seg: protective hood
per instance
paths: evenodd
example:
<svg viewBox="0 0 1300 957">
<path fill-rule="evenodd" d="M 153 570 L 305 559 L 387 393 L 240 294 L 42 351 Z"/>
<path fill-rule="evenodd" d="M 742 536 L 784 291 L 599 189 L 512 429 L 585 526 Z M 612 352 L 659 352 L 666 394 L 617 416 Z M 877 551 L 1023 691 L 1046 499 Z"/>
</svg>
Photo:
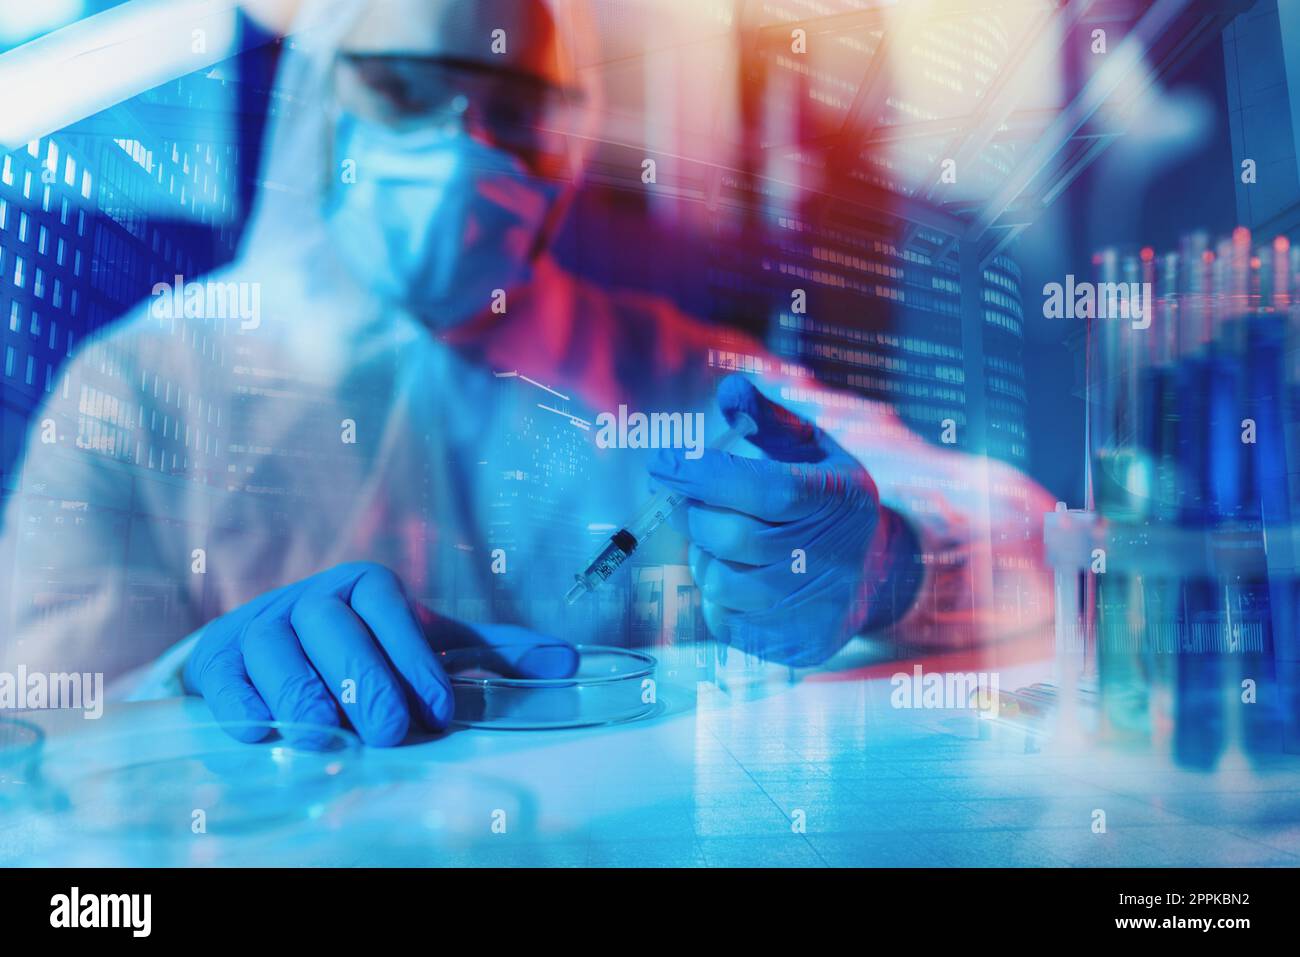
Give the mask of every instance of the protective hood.
<svg viewBox="0 0 1300 957">
<path fill-rule="evenodd" d="M 396 4 L 400 0 L 303 0 L 287 37 L 272 94 L 257 189 L 239 257 L 241 263 L 257 263 L 259 273 L 268 274 L 268 268 L 300 272 L 308 286 L 318 291 L 338 288 L 344 281 L 335 242 L 327 225 L 328 203 L 333 176 L 332 69 L 343 42 L 362 14 L 377 5 Z M 545 4 L 555 23 L 558 41 L 566 51 L 590 50 L 593 34 L 582 2 L 547 0 Z M 584 109 L 576 141 L 587 142 L 597 109 L 598 90 L 586 79 L 591 73 L 577 67 L 591 62 L 591 55 L 566 54 L 576 63 L 573 73 L 583 95 Z M 549 238 L 576 187 L 581 168 L 579 160 L 573 179 L 562 185 L 543 238 Z"/>
</svg>

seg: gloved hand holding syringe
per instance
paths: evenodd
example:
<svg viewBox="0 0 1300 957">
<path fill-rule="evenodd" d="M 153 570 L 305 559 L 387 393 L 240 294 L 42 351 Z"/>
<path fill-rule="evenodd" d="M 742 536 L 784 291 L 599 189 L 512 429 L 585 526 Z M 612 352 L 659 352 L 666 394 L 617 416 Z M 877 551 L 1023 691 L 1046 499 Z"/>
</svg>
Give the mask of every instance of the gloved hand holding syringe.
<svg viewBox="0 0 1300 957">
<path fill-rule="evenodd" d="M 566 602 L 571 605 L 609 579 L 642 543 L 667 521 L 670 515 L 687 497 L 684 493 L 664 488 L 657 492 L 633 518 L 607 539 L 581 572 L 575 575 L 576 581 L 566 594 Z M 752 416 L 738 412 L 731 426 L 708 447 L 721 451 L 729 451 L 738 441 L 754 434 L 758 428 Z"/>
</svg>

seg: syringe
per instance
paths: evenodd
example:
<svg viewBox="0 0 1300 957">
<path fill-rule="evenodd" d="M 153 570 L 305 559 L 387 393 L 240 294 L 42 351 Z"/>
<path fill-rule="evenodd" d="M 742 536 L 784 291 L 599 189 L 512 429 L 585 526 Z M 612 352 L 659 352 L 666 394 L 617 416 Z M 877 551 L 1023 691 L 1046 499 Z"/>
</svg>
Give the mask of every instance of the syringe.
<svg viewBox="0 0 1300 957">
<path fill-rule="evenodd" d="M 685 494 L 661 488 L 633 518 L 607 539 L 581 573 L 575 575 L 576 581 L 566 594 L 566 602 L 570 605 L 608 580 L 636 549 L 666 521 L 671 514 L 686 498 Z M 721 451 L 728 451 L 736 442 L 757 432 L 755 421 L 747 414 L 739 412 L 730 428 L 720 435 L 709 447 Z"/>
</svg>

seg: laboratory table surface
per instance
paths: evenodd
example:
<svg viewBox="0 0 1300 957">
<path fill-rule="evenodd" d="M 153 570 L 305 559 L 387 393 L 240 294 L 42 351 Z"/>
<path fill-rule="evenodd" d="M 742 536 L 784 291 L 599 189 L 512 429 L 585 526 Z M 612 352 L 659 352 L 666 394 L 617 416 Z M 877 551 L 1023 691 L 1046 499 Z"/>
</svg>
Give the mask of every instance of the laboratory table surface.
<svg viewBox="0 0 1300 957">
<path fill-rule="evenodd" d="M 750 667 L 740 679 L 661 684 L 660 713 L 647 719 L 595 729 L 521 732 L 466 729 L 392 749 L 364 749 L 328 801 L 304 796 L 302 813 L 231 835 L 195 829 L 187 818 L 167 834 L 83 833 L 50 810 L 0 814 L 0 864 L 739 866 L 1294 866 L 1300 863 L 1300 757 L 1280 755 L 1251 759 L 1231 750 L 1212 773 L 1180 769 L 1156 749 L 1117 750 L 1073 736 L 1039 742 L 989 724 L 970 711 L 893 708 L 889 672 L 909 667 L 786 678 L 782 669 Z M 25 715 L 45 727 L 48 745 L 77 740 L 76 735 L 162 734 L 211 722 L 205 703 L 193 698 L 113 705 L 94 723 L 66 711 Z M 1042 661 L 1020 664 L 1002 674 L 1002 688 L 1043 679 L 1051 667 Z"/>
</svg>

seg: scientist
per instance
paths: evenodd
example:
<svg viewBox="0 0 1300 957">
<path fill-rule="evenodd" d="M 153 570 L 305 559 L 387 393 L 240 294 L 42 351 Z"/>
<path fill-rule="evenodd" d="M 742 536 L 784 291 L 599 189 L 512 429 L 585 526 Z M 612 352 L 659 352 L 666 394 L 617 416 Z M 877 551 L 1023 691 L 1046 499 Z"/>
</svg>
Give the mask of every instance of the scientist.
<svg viewBox="0 0 1300 957">
<path fill-rule="evenodd" d="M 884 407 L 773 372 L 778 366 L 760 345 L 693 320 L 653 297 L 610 293 L 565 273 L 546 252 L 579 176 L 600 104 L 578 67 L 591 34 L 574 4 L 519 0 L 310 0 L 302 5 L 279 69 L 257 202 L 237 260 L 210 281 L 257 288 L 257 322 L 139 310 L 84 346 L 39 414 L 4 528 L 16 572 L 6 661 L 119 676 L 118 688 L 203 695 L 217 719 L 349 724 L 371 745 L 397 744 L 414 728 L 445 729 L 454 708 L 439 650 L 487 643 L 511 674 L 561 677 L 575 666 L 569 641 L 624 639 L 628 608 L 597 593 L 570 609 L 562 601 L 582 558 L 646 497 L 652 479 L 688 496 L 677 517 L 706 628 L 718 641 L 790 665 L 820 664 L 859 632 L 887 629 L 912 645 L 969 644 L 1040 626 L 1050 615 L 1038 520 L 1052 502 L 1014 469 L 924 443 Z M 593 422 L 624 407 L 643 416 L 705 413 L 710 436 L 743 411 L 759 424 L 745 455 L 594 441 Z M 682 548 L 682 537 L 665 531 L 657 548 Z M 737 367 L 767 371 L 755 378 L 727 373 Z"/>
</svg>

